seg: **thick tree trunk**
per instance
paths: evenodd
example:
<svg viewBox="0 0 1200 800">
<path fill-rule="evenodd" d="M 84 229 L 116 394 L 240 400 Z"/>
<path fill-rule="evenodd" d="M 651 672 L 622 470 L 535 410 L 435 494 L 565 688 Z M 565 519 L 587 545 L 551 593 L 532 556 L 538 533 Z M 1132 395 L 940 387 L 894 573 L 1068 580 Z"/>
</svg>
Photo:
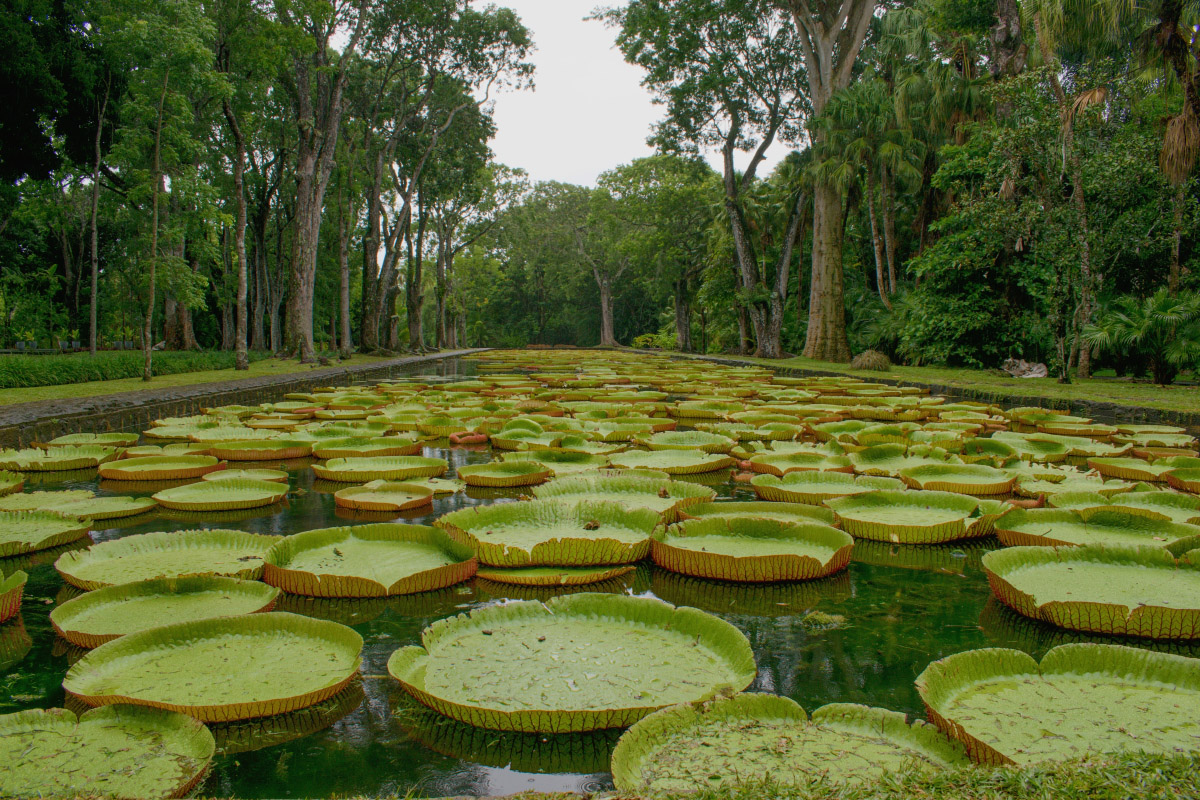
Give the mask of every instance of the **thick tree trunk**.
<svg viewBox="0 0 1200 800">
<path fill-rule="evenodd" d="M 234 308 L 228 304 L 222 304 L 219 309 L 220 313 L 221 329 L 221 344 L 220 349 L 223 351 L 235 350 L 236 329 Z"/>
<path fill-rule="evenodd" d="M 691 311 L 687 280 L 681 279 L 675 282 L 674 304 L 676 339 L 677 348 L 681 352 L 688 353 L 693 352 L 691 333 Z"/>
<path fill-rule="evenodd" d="M 1173 216 L 1172 249 L 1168 275 L 1168 290 L 1173 295 L 1177 294 L 1180 288 L 1181 274 L 1181 247 L 1183 228 L 1183 213 L 1185 197 L 1184 190 L 1184 184 L 1180 183 L 1176 188 L 1173 200 Z"/>
<path fill-rule="evenodd" d="M 102 137 L 109 94 L 109 83 L 106 79 L 104 96 L 98 113 L 96 133 L 94 140 L 94 158 L 92 176 L 92 188 L 90 218 L 90 246 L 91 290 L 89 302 L 89 353 L 96 356 L 98 345 L 98 283 L 99 263 L 98 240 L 98 208 L 100 189 L 100 172 L 102 145 Z"/>
<path fill-rule="evenodd" d="M 749 326 L 748 317 L 745 307 L 738 303 L 736 311 L 736 318 L 739 336 L 739 354 L 747 356 L 750 352 L 751 343 L 749 339 Z"/>
<path fill-rule="evenodd" d="M 437 348 L 444 349 L 448 347 L 447 312 L 447 271 L 445 245 L 443 239 L 439 236 L 435 265 L 435 339 Z"/>
<path fill-rule="evenodd" d="M 600 347 L 616 347 L 617 343 L 614 334 L 613 307 L 613 298 L 611 280 L 608 276 L 595 271 L 595 276 L 599 289 L 601 312 L 601 318 Z"/>
<path fill-rule="evenodd" d="M 384 153 L 376 154 L 371 184 L 367 196 L 367 221 L 363 239 L 362 286 L 360 333 L 360 341 L 363 351 L 370 352 L 379 348 L 381 319 L 378 314 L 380 306 L 379 290 L 380 272 L 379 255 L 381 244 L 382 191 L 384 171 Z"/>
<path fill-rule="evenodd" d="M 994 79 L 999 80 L 1018 75 L 1023 71 L 1028 59 L 1028 49 L 1022 40 L 1020 3 L 1016 0 L 997 0 L 994 13 L 996 21 L 990 30 L 988 39 L 989 53 L 989 71 Z"/>
<path fill-rule="evenodd" d="M 344 218 L 340 220 L 339 231 L 338 253 L 340 274 L 339 299 L 339 313 L 334 316 L 340 318 L 340 331 L 338 353 L 343 358 L 350 358 L 352 349 L 350 311 L 350 281 L 349 250 L 350 226 L 354 217 L 353 213 L 347 213 Z M 339 214 L 342 208 L 339 196 Z"/>
<path fill-rule="evenodd" d="M 152 218 L 148 298 L 142 334 L 144 358 L 143 381 L 152 380 L 153 317 L 156 292 L 156 273 L 158 250 L 159 202 L 162 179 L 161 170 L 161 138 L 163 114 L 170 72 L 169 67 L 165 72 L 157 112 L 153 160 Z"/>
<path fill-rule="evenodd" d="M 237 265 L 237 278 L 235 334 L 235 370 L 245 370 L 249 369 L 247 336 L 248 318 L 247 300 L 248 289 L 247 261 L 245 239 L 247 220 L 247 206 L 244 187 L 245 142 L 236 117 L 228 98 L 223 103 L 224 114 L 234 139 L 235 149 L 233 160 L 233 173 L 236 210 L 235 233 L 235 250 Z"/>
<path fill-rule="evenodd" d="M 423 315 L 424 295 L 421 288 L 423 279 L 421 248 L 419 240 L 423 234 L 423 222 L 418 224 L 422 229 L 419 233 L 415 251 L 411 237 L 407 238 L 408 257 L 406 266 L 407 270 L 405 293 L 406 321 L 408 328 L 408 348 L 415 353 L 424 349 L 423 330 Z M 395 311 L 390 311 L 389 316 Z"/>
<path fill-rule="evenodd" d="M 872 171 L 868 169 L 867 196 L 868 212 L 873 246 L 875 265 L 875 279 L 879 296 L 885 307 L 891 310 L 891 302 L 888 296 L 888 290 L 885 275 L 885 264 L 884 245 L 877 221 L 875 206 L 875 184 Z"/>
<path fill-rule="evenodd" d="M 808 327 L 804 352 L 804 357 L 831 362 L 849 362 L 850 350 L 846 333 L 842 259 L 843 221 L 841 192 L 833 186 L 822 183 L 815 188 L 812 260 L 812 281 L 810 294 Z"/>
</svg>

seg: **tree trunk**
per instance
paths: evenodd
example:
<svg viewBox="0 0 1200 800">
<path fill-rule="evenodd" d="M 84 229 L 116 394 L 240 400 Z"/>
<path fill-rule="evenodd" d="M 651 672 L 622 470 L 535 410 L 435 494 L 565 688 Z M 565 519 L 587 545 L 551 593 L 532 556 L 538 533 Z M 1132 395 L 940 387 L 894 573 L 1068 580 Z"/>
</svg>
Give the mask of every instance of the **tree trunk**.
<svg viewBox="0 0 1200 800">
<path fill-rule="evenodd" d="M 235 240 L 235 249 L 237 264 L 237 278 L 235 336 L 235 370 L 245 370 L 249 369 L 247 336 L 248 320 L 247 298 L 248 292 L 248 282 L 245 237 L 247 221 L 247 206 L 244 189 L 244 175 L 245 145 L 243 136 L 229 100 L 225 99 L 223 103 L 224 114 L 234 138 L 235 150 L 233 161 L 234 190 L 236 205 Z"/>
<path fill-rule="evenodd" d="M 92 175 L 92 189 L 90 219 L 90 245 L 91 291 L 89 303 L 89 353 L 96 356 L 98 345 L 98 283 L 99 263 L 98 240 L 98 206 L 100 190 L 100 171 L 103 129 L 109 94 L 110 82 L 106 80 L 104 96 L 98 113 L 96 134 L 94 140 L 94 159 Z"/>
<path fill-rule="evenodd" d="M 235 341 L 236 337 L 235 326 L 235 316 L 233 308 L 228 304 L 222 304 L 219 309 L 220 313 L 221 331 L 221 343 L 220 350 L 227 351 L 235 349 Z"/>
<path fill-rule="evenodd" d="M 1028 48 L 1023 42 L 1021 34 L 1021 16 L 1019 0 L 996 0 L 995 15 L 996 23 L 991 27 L 988 40 L 989 52 L 989 69 L 994 79 L 998 80 L 1019 75 L 1024 69 L 1028 56 Z"/>
<path fill-rule="evenodd" d="M 889 294 L 894 294 L 897 290 L 897 281 L 895 265 L 895 222 L 894 205 L 895 201 L 894 192 L 894 187 L 889 170 L 885 167 L 881 167 L 881 204 L 883 219 L 883 230 L 887 267 Z"/>
<path fill-rule="evenodd" d="M 616 347 L 617 343 L 614 334 L 613 311 L 613 299 L 611 281 L 610 277 L 594 270 L 594 275 L 599 288 L 601 312 L 601 331 L 599 345 L 603 347 Z"/>
<path fill-rule="evenodd" d="M 1181 245 L 1183 229 L 1183 211 L 1185 198 L 1184 189 L 1185 184 L 1181 183 L 1177 186 L 1173 201 L 1173 217 L 1172 250 L 1168 276 L 1168 289 L 1171 295 L 1175 295 L 1179 292 L 1181 277 Z"/>
<path fill-rule="evenodd" d="M 747 315 L 745 307 L 739 303 L 736 309 L 736 317 L 739 335 L 739 355 L 747 355 L 750 353 L 749 328 Z"/>
<path fill-rule="evenodd" d="M 438 349 L 445 349 L 448 345 L 447 317 L 446 254 L 445 243 L 441 235 L 439 235 L 435 264 L 435 341 Z"/>
<path fill-rule="evenodd" d="M 867 169 L 867 201 L 875 264 L 875 278 L 879 296 L 885 307 L 891 310 L 891 303 L 888 293 L 884 269 L 884 246 L 875 211 L 875 183 L 872 169 Z"/>
<path fill-rule="evenodd" d="M 691 311 L 688 292 L 687 279 L 681 278 L 675 282 L 674 308 L 677 348 L 680 352 L 689 353 L 694 351 L 691 338 Z"/>
<path fill-rule="evenodd" d="M 842 262 L 843 217 L 842 210 L 843 201 L 840 191 L 831 185 L 821 183 L 815 188 L 812 260 L 812 281 L 810 294 L 808 327 L 803 356 L 817 360 L 835 362 L 849 362 L 850 350 L 846 333 Z"/>
<path fill-rule="evenodd" d="M 170 71 L 168 67 L 164 72 L 164 77 L 157 112 L 153 161 L 152 222 L 150 255 L 149 290 L 142 336 L 144 357 L 143 380 L 149 382 L 152 378 L 153 314 L 155 306 L 156 284 L 156 273 L 158 249 L 159 202 L 162 179 L 161 170 L 161 139 L 163 112 Z"/>
<path fill-rule="evenodd" d="M 349 228 L 354 217 L 354 213 L 346 213 L 344 218 L 339 221 L 339 232 L 338 253 L 340 274 L 339 313 L 334 316 L 340 318 L 340 334 L 338 344 L 339 355 L 343 358 L 350 358 L 352 349 L 350 314 L 350 279 L 349 256 Z M 342 190 L 339 183 L 339 215 L 342 214 L 341 194 Z M 352 185 L 348 194 L 353 197 Z"/>
</svg>

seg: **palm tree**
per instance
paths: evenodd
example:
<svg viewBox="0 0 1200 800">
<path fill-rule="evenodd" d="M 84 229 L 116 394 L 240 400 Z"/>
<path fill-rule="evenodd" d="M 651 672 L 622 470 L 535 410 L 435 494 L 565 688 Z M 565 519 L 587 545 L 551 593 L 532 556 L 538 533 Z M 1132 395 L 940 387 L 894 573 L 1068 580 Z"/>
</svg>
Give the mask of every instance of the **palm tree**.
<svg viewBox="0 0 1200 800">
<path fill-rule="evenodd" d="M 1200 364 L 1200 296 L 1193 293 L 1174 294 L 1167 288 L 1162 288 L 1148 299 L 1122 298 L 1093 325 L 1084 330 L 1084 341 L 1100 350 L 1138 357 L 1147 360 L 1154 381 L 1160 385 L 1170 384 L 1180 369 Z"/>
</svg>

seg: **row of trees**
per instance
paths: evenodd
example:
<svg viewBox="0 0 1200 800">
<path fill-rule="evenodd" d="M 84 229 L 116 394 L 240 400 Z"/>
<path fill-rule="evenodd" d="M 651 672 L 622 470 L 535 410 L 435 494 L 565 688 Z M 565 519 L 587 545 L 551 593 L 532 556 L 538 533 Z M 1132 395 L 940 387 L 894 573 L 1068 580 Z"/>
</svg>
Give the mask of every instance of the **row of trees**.
<svg viewBox="0 0 1200 800">
<path fill-rule="evenodd" d="M 1152 311 L 1141 297 L 1192 308 L 1200 212 L 1195 166 L 1200 145 L 1194 8 L 1174 0 L 1137 4 L 1116 0 L 640 0 L 596 13 L 663 108 L 652 138 L 659 155 L 610 169 L 593 187 L 539 183 L 493 161 L 490 98 L 531 83 L 530 36 L 512 11 L 462 0 L 217 1 L 21 0 L 5 22 L 22 57 L 0 66 L 6 83 L 23 91 L 20 112 L 0 130 L 4 213 L 0 237 L 0 338 L 19 339 L 21 326 L 64 327 L 129 339 L 135 325 L 146 348 L 162 335 L 169 345 L 268 349 L 310 359 L 318 342 L 349 352 L 480 345 L 649 343 L 672 348 L 844 361 L 870 347 L 908 363 L 995 366 L 1010 355 L 1052 362 L 1060 376 L 1089 374 L 1097 364 L 1135 370 L 1150 356 L 1136 344 L 1191 330 L 1190 319 Z M 1191 364 L 1184 346 L 1166 371 Z M 791 152 L 767 173 L 769 153 Z M 1119 333 L 1143 323 L 1156 334 Z"/>
<path fill-rule="evenodd" d="M 499 91 L 524 87 L 531 80 L 530 35 L 513 12 L 464 0 L 340 0 L 333 2 L 238 0 L 17 0 L 4 11 L 5 39 L 13 48 L 0 71 L 20 110 L 0 131 L 0 169 L 3 180 L 0 274 L 1 332 L 8 339 L 79 339 L 82 329 L 92 352 L 107 338 L 128 343 L 139 329 L 149 376 L 151 347 L 163 336 L 168 347 L 191 348 L 203 343 L 236 349 L 244 366 L 247 348 L 268 349 L 312 360 L 318 339 L 346 351 L 423 345 L 425 263 L 434 265 L 436 344 L 453 344 L 462 322 L 453 315 L 453 259 L 524 191 L 524 176 L 492 163 L 487 143 L 494 132 L 488 101 Z M 401 293 L 405 319 L 395 319 Z"/>
</svg>

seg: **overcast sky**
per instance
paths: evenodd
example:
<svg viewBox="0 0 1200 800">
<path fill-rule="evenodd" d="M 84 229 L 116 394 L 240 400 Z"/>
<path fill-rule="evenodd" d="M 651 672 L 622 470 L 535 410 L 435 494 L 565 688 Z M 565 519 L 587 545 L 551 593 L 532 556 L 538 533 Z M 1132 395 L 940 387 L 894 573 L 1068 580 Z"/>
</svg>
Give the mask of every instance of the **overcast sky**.
<svg viewBox="0 0 1200 800">
<path fill-rule="evenodd" d="M 535 89 L 501 94 L 494 105 L 498 133 L 492 144 L 498 162 L 525 169 L 534 180 L 554 180 L 593 186 L 600 173 L 654 152 L 645 142 L 664 109 L 653 104 L 650 93 L 639 84 L 645 72 L 625 62 L 615 43 L 615 31 L 596 21 L 584 21 L 597 6 L 622 5 L 622 0 L 493 0 L 496 4 L 514 9 L 532 33 L 536 48 L 531 57 L 536 66 Z M 786 150 L 777 144 L 759 172 L 765 176 Z"/>
</svg>

